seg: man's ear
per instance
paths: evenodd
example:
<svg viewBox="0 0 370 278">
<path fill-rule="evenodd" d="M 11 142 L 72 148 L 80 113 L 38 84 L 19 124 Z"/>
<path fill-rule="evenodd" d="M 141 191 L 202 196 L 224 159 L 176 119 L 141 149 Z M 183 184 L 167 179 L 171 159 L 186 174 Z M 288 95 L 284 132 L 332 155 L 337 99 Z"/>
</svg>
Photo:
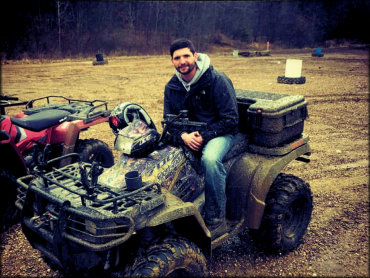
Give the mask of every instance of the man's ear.
<svg viewBox="0 0 370 278">
<path fill-rule="evenodd" d="M 195 51 L 194 56 L 194 57 L 197 62 L 198 58 L 198 53 L 196 52 Z"/>
</svg>

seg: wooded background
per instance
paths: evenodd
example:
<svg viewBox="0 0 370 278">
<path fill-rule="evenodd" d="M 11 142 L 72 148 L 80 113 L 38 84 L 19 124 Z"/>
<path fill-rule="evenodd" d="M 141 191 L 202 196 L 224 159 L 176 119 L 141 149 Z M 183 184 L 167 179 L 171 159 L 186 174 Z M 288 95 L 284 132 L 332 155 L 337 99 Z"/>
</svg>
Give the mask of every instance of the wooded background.
<svg viewBox="0 0 370 278">
<path fill-rule="evenodd" d="M 235 47 L 246 47 L 255 43 L 266 44 L 267 40 L 272 45 L 289 48 L 324 47 L 330 42 L 339 43 L 345 40 L 357 43 L 369 43 L 370 9 L 370 0 L 284 1 L 110 1 L 61 1 L 57 0 L 33 1 L 6 0 L 1 2 L 0 58 L 6 59 L 82 57 L 93 55 L 100 52 L 105 54 L 128 55 L 168 54 L 168 44 L 174 39 L 180 37 L 187 37 L 193 40 L 199 50 L 207 51 L 211 45 L 228 45 L 232 41 Z"/>
</svg>

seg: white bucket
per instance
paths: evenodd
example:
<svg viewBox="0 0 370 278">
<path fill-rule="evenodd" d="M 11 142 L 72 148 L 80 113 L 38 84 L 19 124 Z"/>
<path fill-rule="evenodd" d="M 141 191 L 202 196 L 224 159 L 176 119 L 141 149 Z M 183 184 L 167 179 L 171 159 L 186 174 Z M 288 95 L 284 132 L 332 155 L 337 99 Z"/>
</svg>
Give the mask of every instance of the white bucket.
<svg viewBox="0 0 370 278">
<path fill-rule="evenodd" d="M 233 57 L 238 57 L 239 53 L 239 50 L 234 50 L 233 53 Z"/>
<path fill-rule="evenodd" d="M 294 59 L 287 59 L 286 62 L 285 77 L 292 78 L 297 78 L 301 77 L 302 65 L 302 60 Z"/>
</svg>

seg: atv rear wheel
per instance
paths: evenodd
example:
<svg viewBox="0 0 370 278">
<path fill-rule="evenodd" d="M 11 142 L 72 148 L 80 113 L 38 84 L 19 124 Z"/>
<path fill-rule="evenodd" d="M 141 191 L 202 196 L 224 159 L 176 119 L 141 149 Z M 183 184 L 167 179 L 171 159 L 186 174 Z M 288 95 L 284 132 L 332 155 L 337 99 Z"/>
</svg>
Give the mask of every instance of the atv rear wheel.
<svg viewBox="0 0 370 278">
<path fill-rule="evenodd" d="M 100 162 L 103 167 L 107 168 L 111 167 L 114 163 L 113 153 L 106 143 L 102 141 L 95 139 L 89 139 L 85 140 L 77 140 L 76 152 L 80 155 L 81 161 L 91 163 L 94 161 Z"/>
<path fill-rule="evenodd" d="M 258 246 L 268 252 L 275 253 L 284 253 L 293 250 L 300 244 L 309 224 L 313 207 L 313 200 L 312 193 L 308 184 L 301 179 L 292 175 L 280 174 L 275 180 L 266 198 L 266 205 L 261 225 L 259 230 L 250 230 L 250 234 L 256 242 Z"/>
<path fill-rule="evenodd" d="M 17 196 L 17 187 L 16 178 L 7 171 L 0 169 L 0 183 L 2 191 L 0 205 L 0 214 L 1 218 L 0 233 L 5 231 L 20 220 L 20 211 L 16 208 L 15 203 Z"/>
<path fill-rule="evenodd" d="M 159 243 L 151 246 L 144 252 L 136 258 L 132 266 L 128 267 L 125 274 L 130 277 L 135 276 L 146 277 L 151 276 L 155 277 L 182 276 L 198 277 L 206 275 L 207 268 L 206 265 L 206 260 L 200 249 L 195 244 L 188 240 L 183 238 L 174 238 L 166 238 Z"/>
</svg>

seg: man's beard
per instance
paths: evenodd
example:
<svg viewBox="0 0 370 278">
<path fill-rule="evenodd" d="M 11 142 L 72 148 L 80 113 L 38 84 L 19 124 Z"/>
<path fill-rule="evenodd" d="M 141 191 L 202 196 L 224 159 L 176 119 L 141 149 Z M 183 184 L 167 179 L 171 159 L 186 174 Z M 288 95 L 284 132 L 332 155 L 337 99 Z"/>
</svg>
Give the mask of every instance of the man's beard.
<svg viewBox="0 0 370 278">
<path fill-rule="evenodd" d="M 196 63 L 195 62 L 192 64 L 188 64 L 184 66 L 181 66 L 176 68 L 179 73 L 183 75 L 187 75 L 188 74 L 196 67 Z M 180 69 L 183 67 L 188 67 L 188 70 L 184 72 L 183 73 Z"/>
</svg>

